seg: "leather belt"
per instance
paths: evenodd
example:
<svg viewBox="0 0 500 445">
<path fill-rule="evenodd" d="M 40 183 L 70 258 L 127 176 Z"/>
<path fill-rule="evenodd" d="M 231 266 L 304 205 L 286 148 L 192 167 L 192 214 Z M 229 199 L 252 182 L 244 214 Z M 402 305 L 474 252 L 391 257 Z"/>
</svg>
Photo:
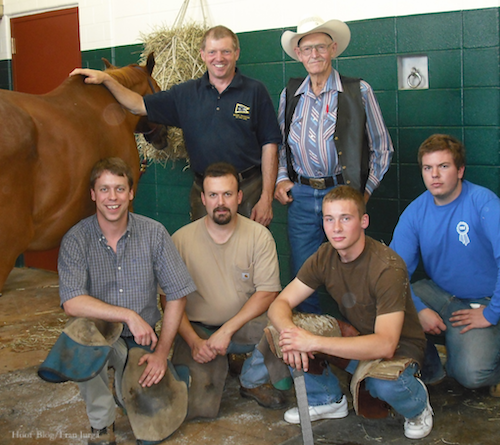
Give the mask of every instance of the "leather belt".
<svg viewBox="0 0 500 445">
<path fill-rule="evenodd" d="M 309 178 L 301 176 L 297 180 L 302 184 L 311 186 L 312 188 L 321 190 L 338 185 L 345 184 L 341 173 L 333 177 L 313 178 Z"/>
<path fill-rule="evenodd" d="M 198 325 L 203 328 L 211 331 L 215 331 L 219 329 L 222 326 L 218 326 L 208 325 L 204 323 L 195 321 L 193 321 L 190 323 Z"/>
<path fill-rule="evenodd" d="M 254 166 L 250 167 L 238 173 L 238 175 L 240 182 L 241 182 L 252 177 L 261 172 L 261 168 L 259 164 Z M 203 181 L 204 175 L 194 172 L 196 182 L 201 185 Z"/>
</svg>

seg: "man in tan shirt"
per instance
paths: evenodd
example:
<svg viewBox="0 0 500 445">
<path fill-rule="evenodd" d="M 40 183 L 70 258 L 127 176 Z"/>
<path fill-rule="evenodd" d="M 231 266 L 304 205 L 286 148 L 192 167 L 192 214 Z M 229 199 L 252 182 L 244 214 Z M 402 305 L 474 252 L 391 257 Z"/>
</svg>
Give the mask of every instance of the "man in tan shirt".
<svg viewBox="0 0 500 445">
<path fill-rule="evenodd" d="M 240 377 L 240 395 L 255 399 L 260 405 L 277 410 L 285 405 L 285 396 L 274 388 L 287 389 L 290 385 L 290 375 L 284 364 L 271 354 L 263 336 L 263 329 L 267 324 L 266 311 L 281 289 L 275 241 L 267 228 L 237 213 L 238 206 L 242 198 L 237 171 L 229 163 L 219 163 L 209 166 L 204 176 L 201 197 L 207 211 L 206 216 L 178 230 L 172 238 L 197 286 L 197 291 L 188 295 L 185 312 L 178 332 L 190 350 L 190 358 L 175 349 L 173 362 L 188 365 L 193 379 L 193 391 L 205 391 L 194 381 L 208 372 L 208 364 L 229 353 L 253 353 L 244 362 Z M 208 416 L 217 415 L 218 403 L 213 402 Z M 225 368 L 217 369 L 216 374 L 223 373 Z M 202 401 L 206 404 L 206 396 Z"/>
</svg>

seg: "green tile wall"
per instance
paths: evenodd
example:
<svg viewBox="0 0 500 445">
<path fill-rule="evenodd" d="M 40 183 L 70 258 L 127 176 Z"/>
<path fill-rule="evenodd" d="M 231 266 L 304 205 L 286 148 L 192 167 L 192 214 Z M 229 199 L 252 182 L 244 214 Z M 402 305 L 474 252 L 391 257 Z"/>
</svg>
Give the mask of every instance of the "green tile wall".
<svg viewBox="0 0 500 445">
<path fill-rule="evenodd" d="M 12 75 L 12 65 L 11 60 L 0 60 L 0 88 L 3 89 L 7 89 L 12 90 L 13 88 Z"/>
<path fill-rule="evenodd" d="M 133 63 L 137 63 L 140 57 L 143 47 L 141 43 L 136 45 L 131 45 L 100 49 L 82 52 L 82 65 L 84 68 L 103 69 L 104 65 L 102 58 L 106 59 L 113 65 L 121 67 Z"/>
<path fill-rule="evenodd" d="M 349 22 L 352 35 L 351 44 L 340 58 L 334 62 L 336 68 L 345 75 L 361 77 L 370 83 L 375 91 L 396 150 L 391 166 L 382 183 L 368 203 L 371 224 L 368 233 L 377 239 L 389 242 L 400 214 L 411 201 L 425 190 L 416 160 L 416 152 L 421 142 L 431 134 L 439 132 L 451 134 L 464 141 L 468 150 L 467 178 L 487 187 L 500 195 L 500 161 L 499 138 L 500 134 L 499 55 L 499 8 L 483 9 Z M 135 211 L 159 219 L 171 233 L 189 221 L 188 197 L 192 176 L 184 161 L 165 165 L 151 165 L 141 179 L 135 202 Z M 242 51 L 238 65 L 243 73 L 261 80 L 266 84 L 277 109 L 280 93 L 288 78 L 306 75 L 303 66 L 283 53 L 280 44 L 280 37 L 285 28 L 239 34 Z M 411 54 L 426 54 L 429 62 L 429 89 L 417 91 L 398 91 L 397 56 Z M 277 242 L 283 285 L 291 279 L 288 265 L 290 248 L 287 240 L 286 229 L 287 219 L 286 208 L 274 202 L 275 217 L 270 228 Z M 102 68 L 101 57 L 105 57 L 118 66 L 137 61 L 141 50 L 140 45 L 85 52 L 82 58 L 85 66 Z M 0 63 L 0 82 L 4 81 L 2 67 Z"/>
</svg>

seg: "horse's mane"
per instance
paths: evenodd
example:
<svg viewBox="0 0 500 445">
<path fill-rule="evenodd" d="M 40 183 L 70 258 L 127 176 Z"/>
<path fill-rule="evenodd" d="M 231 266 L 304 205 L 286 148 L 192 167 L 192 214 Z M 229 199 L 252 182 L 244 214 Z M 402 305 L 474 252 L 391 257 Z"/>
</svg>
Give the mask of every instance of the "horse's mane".
<svg viewBox="0 0 500 445">
<path fill-rule="evenodd" d="M 131 64 L 131 65 L 121 68 L 112 67 L 105 70 L 107 73 L 125 87 L 130 88 L 135 85 L 139 83 L 144 81 L 144 77 L 146 73 L 142 70 L 140 66 L 136 64 Z"/>
</svg>

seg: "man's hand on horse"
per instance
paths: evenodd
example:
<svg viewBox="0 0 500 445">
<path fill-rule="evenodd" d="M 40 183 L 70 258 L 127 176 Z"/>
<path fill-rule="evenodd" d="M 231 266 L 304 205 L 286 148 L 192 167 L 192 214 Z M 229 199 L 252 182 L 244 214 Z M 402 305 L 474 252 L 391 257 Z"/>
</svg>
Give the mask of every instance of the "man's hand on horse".
<svg viewBox="0 0 500 445">
<path fill-rule="evenodd" d="M 77 75 L 81 75 L 85 76 L 84 82 L 88 84 L 101 84 L 105 81 L 108 74 L 102 71 L 90 69 L 75 68 L 69 75 L 72 76 Z"/>
<path fill-rule="evenodd" d="M 141 376 L 139 380 L 139 384 L 143 387 L 150 387 L 154 384 L 159 383 L 164 376 L 167 368 L 167 359 L 156 352 L 151 354 L 144 354 L 140 359 L 137 366 L 141 366 L 143 363 L 147 362 L 146 368 Z"/>
</svg>

